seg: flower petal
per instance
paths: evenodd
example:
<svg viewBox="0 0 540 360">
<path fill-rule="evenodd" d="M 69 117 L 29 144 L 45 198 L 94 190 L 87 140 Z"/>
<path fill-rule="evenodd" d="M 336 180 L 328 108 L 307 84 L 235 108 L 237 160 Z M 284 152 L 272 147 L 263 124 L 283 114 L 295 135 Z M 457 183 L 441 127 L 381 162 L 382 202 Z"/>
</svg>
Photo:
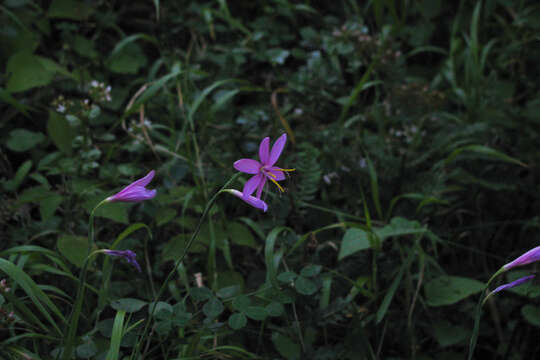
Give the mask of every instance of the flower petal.
<svg viewBox="0 0 540 360">
<path fill-rule="evenodd" d="M 227 191 L 241 199 L 250 205 L 258 209 L 263 210 L 263 212 L 266 212 L 268 208 L 267 204 L 264 201 L 252 196 L 244 196 L 243 193 L 237 190 L 231 189 L 227 189 Z"/>
<path fill-rule="evenodd" d="M 251 159 L 240 159 L 235 162 L 233 166 L 237 170 L 244 173 L 252 174 L 256 174 L 260 172 L 260 169 L 261 165 L 258 161 Z"/>
<path fill-rule="evenodd" d="M 246 182 L 244 186 L 243 191 L 244 196 L 248 196 L 252 194 L 258 186 L 261 181 L 261 178 L 264 176 L 260 173 L 252 177 Z"/>
<path fill-rule="evenodd" d="M 286 177 L 283 171 L 271 169 L 273 170 L 268 171 L 275 176 L 274 180 L 279 181 L 281 181 L 285 179 Z"/>
<path fill-rule="evenodd" d="M 269 137 L 265 137 L 261 142 L 259 148 L 259 157 L 262 164 L 266 164 L 268 162 L 269 154 L 269 147 L 270 139 Z"/>
<path fill-rule="evenodd" d="M 149 184 L 153 178 L 155 174 L 155 170 L 151 170 L 147 175 L 142 178 L 137 180 L 130 185 L 131 186 L 143 186 L 143 187 Z"/>
<path fill-rule="evenodd" d="M 257 190 L 256 197 L 260 199 L 260 198 L 262 194 L 263 189 L 267 181 L 267 177 L 265 176 L 263 176 L 260 182 L 257 187 Z"/>
<path fill-rule="evenodd" d="M 117 193 L 105 199 L 110 202 L 135 202 L 142 201 L 154 198 L 157 192 L 156 190 L 149 190 L 144 187 L 153 179 L 155 174 L 155 170 L 151 170 L 144 178 L 139 179 L 125 187 Z"/>
<path fill-rule="evenodd" d="M 151 199 L 155 197 L 158 191 L 154 189 L 153 190 L 149 190 L 142 186 L 134 186 L 130 185 L 129 187 L 114 195 L 108 198 L 109 202 L 137 202 Z"/>
<path fill-rule="evenodd" d="M 511 262 L 504 265 L 503 267 L 506 271 L 512 268 L 529 264 L 533 262 L 540 261 L 540 246 L 538 246 L 528 251 Z"/>
<path fill-rule="evenodd" d="M 536 276 L 534 275 L 528 275 L 530 276 L 523 277 L 512 282 L 502 285 L 498 287 L 490 293 L 490 295 L 506 289 L 512 288 L 520 285 L 534 278 Z"/>
<path fill-rule="evenodd" d="M 286 143 L 287 138 L 287 134 L 282 134 L 275 142 L 270 153 L 270 154 L 267 165 L 271 166 L 275 164 L 279 158 L 284 147 Z"/>
</svg>

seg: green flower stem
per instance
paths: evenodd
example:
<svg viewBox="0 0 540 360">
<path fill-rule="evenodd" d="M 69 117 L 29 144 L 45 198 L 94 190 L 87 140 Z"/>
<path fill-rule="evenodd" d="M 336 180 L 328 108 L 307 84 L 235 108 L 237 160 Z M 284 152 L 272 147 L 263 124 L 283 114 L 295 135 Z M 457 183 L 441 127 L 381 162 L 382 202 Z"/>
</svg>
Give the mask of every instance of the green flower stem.
<svg viewBox="0 0 540 360">
<path fill-rule="evenodd" d="M 82 308 L 85 289 L 84 283 L 86 279 L 86 275 L 89 261 L 92 256 L 100 252 L 99 250 L 92 253 L 91 250 L 94 244 L 94 216 L 97 209 L 108 200 L 104 199 L 95 206 L 91 212 L 89 217 L 88 246 L 87 255 L 79 276 L 79 284 L 75 303 L 67 323 L 68 329 L 64 344 L 64 347 L 62 355 L 62 360 L 69 360 L 73 349 L 78 326 L 78 322 Z"/>
<path fill-rule="evenodd" d="M 146 323 L 140 339 L 137 343 L 135 350 L 130 359 L 136 359 L 139 352 L 142 341 L 146 336 L 149 330 L 149 326 L 150 322 L 153 317 L 156 308 L 157 302 L 164 292 L 167 285 L 175 273 L 187 254 L 194 242 L 197 238 L 203 223 L 208 213 L 211 209 L 220 194 L 226 192 L 226 188 L 241 175 L 241 173 L 237 173 L 230 178 L 223 186 L 208 202 L 200 218 L 196 228 L 180 257 L 176 260 L 174 265 L 159 290 L 154 299 L 150 315 Z M 150 338 L 146 340 L 149 342 Z"/>
</svg>

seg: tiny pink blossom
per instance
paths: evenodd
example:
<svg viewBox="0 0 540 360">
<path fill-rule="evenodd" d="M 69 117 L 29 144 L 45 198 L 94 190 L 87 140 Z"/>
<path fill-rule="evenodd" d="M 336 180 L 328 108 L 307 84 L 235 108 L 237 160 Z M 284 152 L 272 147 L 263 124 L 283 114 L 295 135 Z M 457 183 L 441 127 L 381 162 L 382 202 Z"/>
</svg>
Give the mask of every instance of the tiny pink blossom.
<svg viewBox="0 0 540 360">
<path fill-rule="evenodd" d="M 119 192 L 105 199 L 109 202 L 137 202 L 151 199 L 155 197 L 157 192 L 155 189 L 151 190 L 146 189 L 146 187 L 150 182 L 153 178 L 155 174 L 155 170 L 151 170 L 144 178 L 139 179 L 127 186 Z"/>
</svg>

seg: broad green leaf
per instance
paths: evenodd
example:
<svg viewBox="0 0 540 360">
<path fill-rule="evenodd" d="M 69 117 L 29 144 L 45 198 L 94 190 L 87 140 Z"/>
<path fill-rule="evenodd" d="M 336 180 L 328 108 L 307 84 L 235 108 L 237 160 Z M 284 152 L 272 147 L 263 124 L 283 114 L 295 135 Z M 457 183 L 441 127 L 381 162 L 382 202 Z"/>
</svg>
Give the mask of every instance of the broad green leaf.
<svg viewBox="0 0 540 360">
<path fill-rule="evenodd" d="M 40 200 L 40 214 L 43 221 L 47 220 L 54 215 L 56 210 L 63 201 L 63 197 L 57 194 L 53 194 Z"/>
<path fill-rule="evenodd" d="M 76 353 L 78 358 L 87 359 L 88 359 L 96 355 L 98 351 L 97 347 L 94 342 L 90 339 L 89 339 L 80 345 L 76 347 Z"/>
<path fill-rule="evenodd" d="M 264 320 L 268 315 L 268 314 L 264 307 L 258 306 L 248 306 L 248 307 L 244 309 L 244 311 L 245 315 L 251 319 L 255 320 L 260 321 Z"/>
<path fill-rule="evenodd" d="M 469 330 L 461 326 L 457 326 L 453 325 L 447 321 L 438 321 L 433 324 L 434 330 L 434 335 L 437 341 L 441 347 L 452 346 L 464 341 L 465 339 L 469 338 L 470 334 Z"/>
<path fill-rule="evenodd" d="M 148 303 L 146 302 L 138 299 L 132 298 L 121 298 L 123 299 L 118 299 L 111 302 L 111 307 L 116 310 L 119 311 L 121 310 L 126 312 L 127 313 L 136 312 L 143 308 Z"/>
<path fill-rule="evenodd" d="M 268 315 L 274 317 L 281 316 L 284 312 L 284 307 L 281 303 L 277 302 L 272 302 L 266 306 L 265 309 L 267 311 Z"/>
<path fill-rule="evenodd" d="M 229 317 L 228 322 L 229 325 L 232 329 L 237 330 L 242 328 L 247 324 L 247 320 L 246 316 L 242 313 L 234 313 Z"/>
<path fill-rule="evenodd" d="M 3 185 L 4 188 L 9 191 L 15 191 L 24 180 L 31 169 L 33 164 L 31 160 L 27 160 L 18 168 L 16 173 L 13 179 L 6 181 Z"/>
<path fill-rule="evenodd" d="M 301 270 L 300 275 L 304 277 L 314 277 L 320 273 L 322 269 L 322 266 L 320 265 L 308 265 Z"/>
<path fill-rule="evenodd" d="M 232 243 L 236 245 L 245 246 L 253 248 L 257 248 L 257 244 L 252 234 L 249 229 L 245 226 L 237 222 L 233 222 L 227 225 L 227 231 L 230 239 Z"/>
<path fill-rule="evenodd" d="M 288 271 L 286 272 L 280 273 L 277 277 L 277 278 L 280 282 L 289 283 L 295 279 L 296 279 L 298 275 L 297 274 L 293 272 Z"/>
<path fill-rule="evenodd" d="M 236 297 L 235 297 L 232 303 L 232 306 L 235 310 L 243 312 L 249 307 L 251 302 L 250 298 L 244 295 L 240 295 Z"/>
<path fill-rule="evenodd" d="M 375 228 L 374 231 L 379 238 L 381 242 L 388 238 L 397 236 L 401 236 L 415 234 L 420 234 L 426 232 L 426 229 L 422 227 L 418 221 L 411 221 L 407 219 L 400 217 L 395 217 L 391 219 L 390 224 L 389 224 L 381 228 Z"/>
<path fill-rule="evenodd" d="M 57 241 L 57 246 L 60 253 L 67 258 L 70 262 L 79 267 L 82 267 L 87 255 L 88 247 L 88 238 L 86 237 L 64 234 L 59 237 Z"/>
<path fill-rule="evenodd" d="M 368 238 L 368 234 L 365 230 L 355 228 L 351 228 L 346 231 L 343 238 L 338 256 L 338 260 L 342 260 L 342 259 L 359 251 L 365 250 L 370 248 L 370 243 Z"/>
<path fill-rule="evenodd" d="M 300 359 L 301 351 L 300 345 L 295 343 L 287 337 L 277 332 L 272 332 L 272 341 L 277 350 L 285 359 L 290 360 L 296 360 Z"/>
<path fill-rule="evenodd" d="M 531 324 L 537 327 L 540 327 L 540 307 L 531 304 L 527 304 L 521 308 L 521 313 L 525 320 Z"/>
<path fill-rule="evenodd" d="M 49 111 L 49 117 L 47 127 L 48 133 L 50 137 L 59 150 L 68 155 L 71 155 L 72 151 L 72 142 L 75 136 L 75 134 L 69 123 L 64 116 L 54 111 Z"/>
<path fill-rule="evenodd" d="M 42 133 L 29 131 L 25 129 L 15 129 L 10 132 L 6 145 L 10 150 L 17 152 L 23 152 L 31 149 L 42 142 L 46 138 Z"/>
<path fill-rule="evenodd" d="M 220 315 L 224 310 L 224 306 L 221 301 L 217 298 L 213 296 L 203 307 L 203 311 L 206 316 L 210 318 L 214 318 Z"/>
<path fill-rule="evenodd" d="M 212 292 L 207 288 L 205 287 L 197 287 L 191 289 L 190 294 L 192 296 L 195 301 L 203 301 L 211 299 L 213 296 Z"/>
<path fill-rule="evenodd" d="M 302 276 L 299 276 L 295 281 L 295 289 L 296 289 L 298 293 L 305 295 L 310 295 L 314 294 L 317 290 L 317 285 L 311 280 Z"/>
<path fill-rule="evenodd" d="M 134 74 L 138 72 L 142 67 L 146 65 L 147 59 L 138 44 L 132 42 L 121 48 L 121 50 L 117 52 L 113 52 L 106 62 L 107 67 L 112 71 L 118 73 L 125 73 Z"/>
<path fill-rule="evenodd" d="M 21 92 L 35 87 L 44 86 L 50 83 L 55 72 L 48 71 L 39 58 L 39 57 L 27 51 L 22 51 L 12 55 L 9 59 L 7 65 L 7 73 L 9 77 L 7 83 L 6 89 L 10 92 Z"/>
<path fill-rule="evenodd" d="M 476 280 L 468 278 L 453 276 L 441 276 L 430 281 L 424 285 L 426 300 L 428 305 L 434 307 L 453 304 L 481 291 L 485 288 L 485 284 Z"/>
</svg>

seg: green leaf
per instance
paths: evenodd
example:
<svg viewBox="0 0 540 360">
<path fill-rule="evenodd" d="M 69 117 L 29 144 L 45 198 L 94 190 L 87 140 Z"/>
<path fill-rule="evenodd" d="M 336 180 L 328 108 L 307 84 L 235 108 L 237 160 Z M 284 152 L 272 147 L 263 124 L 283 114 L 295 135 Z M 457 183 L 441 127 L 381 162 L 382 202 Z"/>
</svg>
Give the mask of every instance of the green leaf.
<svg viewBox="0 0 540 360">
<path fill-rule="evenodd" d="M 124 327 L 125 311 L 118 311 L 115 317 L 113 326 L 112 331 L 111 339 L 108 353 L 107 354 L 106 360 L 117 360 L 119 356 L 120 345 L 124 334 Z"/>
<path fill-rule="evenodd" d="M 122 47 L 120 51 L 113 52 L 106 62 L 107 67 L 112 71 L 118 73 L 124 73 L 135 74 L 143 67 L 147 64 L 147 59 L 138 44 L 131 42 Z"/>
<path fill-rule="evenodd" d="M 527 304 L 521 308 L 521 313 L 525 320 L 531 324 L 535 326 L 540 327 L 540 307 L 529 304 Z"/>
<path fill-rule="evenodd" d="M 320 273 L 322 269 L 322 266 L 320 265 L 308 265 L 301 270 L 300 275 L 304 277 L 314 277 Z"/>
<path fill-rule="evenodd" d="M 111 302 L 111 307 L 116 310 L 119 311 L 121 310 L 126 312 L 127 313 L 136 312 L 143 308 L 148 303 L 146 302 L 138 299 L 132 298 L 121 298 L 123 299 L 118 299 Z"/>
<path fill-rule="evenodd" d="M 53 77 L 54 73 L 47 70 L 38 56 L 34 55 L 28 51 L 22 51 L 12 55 L 9 59 L 7 65 L 7 73 L 9 77 L 6 88 L 10 92 L 21 92 L 35 87 L 44 86 L 50 83 Z"/>
<path fill-rule="evenodd" d="M 248 306 L 248 307 L 244 309 L 244 311 L 245 315 L 251 319 L 255 320 L 260 321 L 264 320 L 268 315 L 268 314 L 264 307 L 258 306 Z"/>
<path fill-rule="evenodd" d="M 204 301 L 212 298 L 213 296 L 212 292 L 207 288 L 205 287 L 196 287 L 191 289 L 190 294 L 192 296 L 195 301 Z"/>
<path fill-rule="evenodd" d="M 297 274 L 293 272 L 288 271 L 286 272 L 280 273 L 277 277 L 277 279 L 281 282 L 288 283 L 292 281 L 297 278 L 298 275 Z"/>
<path fill-rule="evenodd" d="M 76 351 L 77 357 L 85 359 L 88 359 L 92 357 L 97 354 L 98 350 L 94 342 L 90 339 L 88 341 L 78 346 L 77 345 Z"/>
<path fill-rule="evenodd" d="M 250 306 L 251 301 L 248 296 L 242 295 L 238 295 L 240 296 L 235 297 L 232 303 L 232 306 L 235 310 L 243 312 Z"/>
<path fill-rule="evenodd" d="M 131 205 L 129 204 L 118 202 L 110 203 L 112 202 L 107 202 L 98 208 L 95 212 L 95 217 L 101 217 L 109 219 L 126 225 L 129 223 L 128 214 L 128 210 Z M 94 197 L 85 202 L 83 206 L 84 206 L 87 211 L 90 212 L 104 196 L 100 195 L 101 196 Z"/>
<path fill-rule="evenodd" d="M 355 228 L 351 228 L 346 231 L 343 238 L 338 256 L 338 260 L 342 260 L 342 259 L 359 251 L 365 250 L 370 248 L 370 244 L 367 232 L 361 229 Z"/>
<path fill-rule="evenodd" d="M 24 180 L 31 169 L 33 164 L 31 160 L 27 160 L 18 168 L 16 173 L 13 179 L 6 181 L 3 185 L 4 188 L 9 191 L 13 191 L 17 190 L 17 189 Z"/>
<path fill-rule="evenodd" d="M 257 244 L 250 230 L 245 226 L 237 222 L 234 222 L 227 225 L 227 231 L 230 239 L 233 244 L 241 246 L 245 246 L 253 248 L 257 248 Z"/>
<path fill-rule="evenodd" d="M 272 335 L 272 341 L 277 350 L 280 354 L 282 356 L 288 360 L 296 360 L 300 359 L 301 351 L 300 345 L 295 343 L 287 337 L 275 331 Z"/>
<path fill-rule="evenodd" d="M 57 194 L 53 194 L 44 198 L 40 200 L 40 214 L 43 221 L 47 220 L 53 216 L 56 210 L 63 201 L 63 197 Z"/>
<path fill-rule="evenodd" d="M 447 321 L 438 321 L 433 324 L 434 330 L 434 335 L 437 341 L 441 347 L 445 347 L 455 345 L 461 342 L 470 337 L 470 331 L 461 326 L 455 326 Z"/>
<path fill-rule="evenodd" d="M 445 160 L 444 163 L 447 164 L 453 161 L 457 156 L 463 152 L 470 152 L 493 159 L 511 163 L 525 167 L 528 165 L 518 160 L 503 153 L 486 146 L 480 145 L 467 145 L 454 150 Z"/>
<path fill-rule="evenodd" d="M 87 237 L 64 234 L 59 237 L 57 241 L 57 246 L 60 253 L 67 258 L 70 262 L 79 267 L 82 267 L 88 250 L 88 241 Z"/>
<path fill-rule="evenodd" d="M 71 155 L 72 151 L 72 142 L 75 136 L 75 134 L 69 123 L 65 117 L 54 111 L 49 111 L 49 117 L 47 127 L 48 133 L 50 137 L 59 150 L 66 154 Z"/>
<path fill-rule="evenodd" d="M 74 0 L 53 0 L 48 10 L 47 14 L 49 18 L 63 18 L 75 20 L 83 20 L 88 18 L 93 12 L 93 8 L 89 6 L 86 2 Z"/>
<path fill-rule="evenodd" d="M 177 211 L 175 210 L 177 209 L 164 207 L 159 209 L 158 210 L 155 217 L 157 226 L 161 226 L 169 222 L 177 216 Z"/>
<path fill-rule="evenodd" d="M 298 293 L 305 295 L 310 295 L 314 294 L 317 290 L 317 285 L 311 280 L 302 276 L 299 276 L 295 281 L 295 289 L 296 289 Z"/>
<path fill-rule="evenodd" d="M 214 297 L 208 301 L 203 307 L 203 311 L 206 316 L 210 318 L 214 318 L 218 316 L 224 311 L 224 307 L 221 301 Z"/>
<path fill-rule="evenodd" d="M 229 325 L 232 329 L 237 330 L 242 328 L 247 325 L 247 320 L 246 316 L 242 313 L 234 313 L 229 317 L 228 322 Z"/>
<path fill-rule="evenodd" d="M 453 304 L 469 296 L 480 292 L 485 288 L 485 284 L 476 280 L 468 278 L 453 276 L 442 276 L 428 282 L 424 286 L 427 304 L 433 307 Z"/>
<path fill-rule="evenodd" d="M 375 234 L 378 236 L 381 242 L 388 238 L 392 237 L 425 233 L 426 229 L 422 227 L 418 221 L 411 221 L 407 219 L 400 217 L 395 217 L 391 219 L 390 224 L 389 224 L 381 228 L 374 229 Z"/>
<path fill-rule="evenodd" d="M 10 132 L 6 145 L 10 150 L 18 152 L 23 152 L 31 149 L 42 142 L 46 138 L 42 133 L 29 131 L 25 129 L 15 129 Z"/>
<path fill-rule="evenodd" d="M 272 302 L 266 306 L 265 309 L 267 311 L 268 315 L 274 317 L 281 316 L 284 312 L 284 307 L 281 303 L 277 302 Z"/>
</svg>

